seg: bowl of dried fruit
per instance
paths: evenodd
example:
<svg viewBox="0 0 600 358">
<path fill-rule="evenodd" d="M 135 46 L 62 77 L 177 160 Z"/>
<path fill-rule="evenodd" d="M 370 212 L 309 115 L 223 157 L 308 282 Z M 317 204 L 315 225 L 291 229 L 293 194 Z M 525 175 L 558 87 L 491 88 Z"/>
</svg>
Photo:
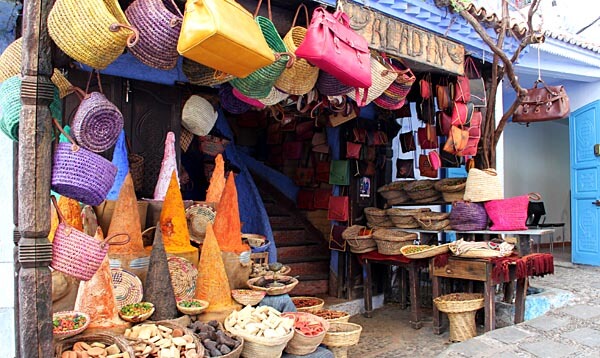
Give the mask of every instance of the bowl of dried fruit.
<svg viewBox="0 0 600 358">
<path fill-rule="evenodd" d="M 350 315 L 346 312 L 342 311 L 323 309 L 325 310 L 318 310 L 311 312 L 313 314 L 326 320 L 331 323 L 334 322 L 348 322 L 350 317 Z"/>
<path fill-rule="evenodd" d="M 129 322 L 136 323 L 142 322 L 149 318 L 153 314 L 155 309 L 153 304 L 149 302 L 141 302 L 137 303 L 133 303 L 125 305 L 119 310 L 119 316 L 124 320 Z"/>
<path fill-rule="evenodd" d="M 449 247 L 448 243 L 443 245 L 432 245 L 434 246 L 426 245 L 406 245 L 400 249 L 401 253 L 406 257 L 412 259 L 420 259 L 432 257 L 441 254 L 445 253 L 449 251 Z"/>
<path fill-rule="evenodd" d="M 191 315 L 197 315 L 203 312 L 209 306 L 209 302 L 203 300 L 197 299 L 190 299 L 188 300 L 184 300 L 177 302 L 177 307 L 180 312 L 184 314 Z"/>
<path fill-rule="evenodd" d="M 78 334 L 84 331 L 88 326 L 90 322 L 89 316 L 85 313 L 76 311 L 63 311 L 61 312 L 57 312 L 53 314 L 53 333 L 55 337 L 60 338 L 65 338 L 73 336 Z"/>
<path fill-rule="evenodd" d="M 291 297 L 292 301 L 296 307 L 297 311 L 304 312 L 311 312 L 322 309 L 324 305 L 324 300 L 320 298 L 316 297 L 300 296 L 295 297 Z"/>
<path fill-rule="evenodd" d="M 297 278 L 289 276 L 277 275 L 270 276 L 263 276 L 251 279 L 247 281 L 249 287 L 254 290 L 265 291 L 267 295 L 281 295 L 290 292 L 299 282 Z"/>
</svg>

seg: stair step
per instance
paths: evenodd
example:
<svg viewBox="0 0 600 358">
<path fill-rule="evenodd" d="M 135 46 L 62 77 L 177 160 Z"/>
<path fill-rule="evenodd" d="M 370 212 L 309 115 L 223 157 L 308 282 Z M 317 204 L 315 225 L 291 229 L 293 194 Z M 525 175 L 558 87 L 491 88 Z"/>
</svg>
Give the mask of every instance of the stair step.
<svg viewBox="0 0 600 358">
<path fill-rule="evenodd" d="M 278 204 L 274 202 L 265 202 L 263 201 L 265 209 L 269 216 L 274 216 L 289 215 L 289 212 L 284 208 L 283 208 Z"/>
<path fill-rule="evenodd" d="M 291 229 L 304 229 L 304 225 L 297 219 L 292 216 L 270 216 L 269 219 L 270 224 L 273 230 L 282 229 L 290 230 Z"/>
<path fill-rule="evenodd" d="M 293 246 L 282 246 L 277 248 L 277 255 L 279 261 L 286 260 L 288 263 L 290 259 L 295 259 L 300 258 L 305 259 L 315 257 L 323 257 L 329 254 L 327 247 L 318 243 L 312 243 L 308 244 Z"/>
<path fill-rule="evenodd" d="M 307 235 L 304 229 L 279 230 L 273 229 L 273 236 L 277 245 L 282 244 L 286 247 L 285 242 L 296 241 L 307 241 L 307 236 Z M 308 240 L 309 241 L 315 241 L 313 240 Z"/>
<path fill-rule="evenodd" d="M 313 261 L 292 262 L 290 263 L 283 261 L 281 262 L 283 263 L 291 268 L 291 275 L 295 276 L 298 275 L 308 275 L 328 273 L 329 271 L 329 260 L 327 257 L 327 260 Z"/>
<path fill-rule="evenodd" d="M 328 274 L 323 274 L 321 275 L 314 275 L 304 278 L 301 276 L 299 279 L 299 284 L 295 287 L 291 293 L 295 296 L 317 296 L 329 293 L 329 285 Z"/>
</svg>

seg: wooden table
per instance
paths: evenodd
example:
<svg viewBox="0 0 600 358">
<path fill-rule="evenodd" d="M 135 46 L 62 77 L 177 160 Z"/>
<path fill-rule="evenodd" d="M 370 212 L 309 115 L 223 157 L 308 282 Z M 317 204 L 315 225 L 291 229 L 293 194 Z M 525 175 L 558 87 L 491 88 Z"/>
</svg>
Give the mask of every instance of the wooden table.
<svg viewBox="0 0 600 358">
<path fill-rule="evenodd" d="M 516 280 L 515 315 L 514 322 L 517 323 L 523 322 L 528 277 L 516 279 L 515 269 L 515 265 L 509 265 L 509 281 L 504 282 L 494 282 L 492 278 L 492 271 L 493 265 L 491 260 L 483 259 L 474 259 L 455 257 L 449 257 L 446 265 L 442 267 L 437 267 L 434 263 L 434 259 L 430 259 L 430 273 L 432 281 L 432 297 L 435 298 L 441 296 L 441 278 L 450 278 L 484 282 L 484 295 L 485 331 L 489 331 L 495 329 L 495 284 L 510 282 Z M 433 308 L 433 330 L 435 334 L 441 334 L 443 330 L 442 314 L 434 303 Z"/>
<path fill-rule="evenodd" d="M 422 326 L 420 305 L 418 304 L 420 294 L 418 269 L 427 267 L 429 259 L 413 260 L 409 259 L 402 255 L 386 255 L 380 254 L 376 251 L 372 251 L 364 254 L 356 254 L 363 267 L 365 317 L 372 317 L 373 306 L 372 305 L 372 286 L 371 263 L 390 265 L 397 266 L 402 270 L 401 289 L 401 308 L 406 309 L 406 289 L 405 270 L 408 272 L 411 314 L 410 323 L 413 329 L 420 329 Z"/>
</svg>

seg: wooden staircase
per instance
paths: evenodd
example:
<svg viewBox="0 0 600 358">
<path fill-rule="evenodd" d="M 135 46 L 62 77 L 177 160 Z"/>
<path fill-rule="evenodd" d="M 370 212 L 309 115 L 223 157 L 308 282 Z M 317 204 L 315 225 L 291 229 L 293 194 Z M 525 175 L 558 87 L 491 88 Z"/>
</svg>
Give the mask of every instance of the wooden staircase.
<svg viewBox="0 0 600 358">
<path fill-rule="evenodd" d="M 255 182 L 261 195 L 266 210 L 268 214 L 277 249 L 278 261 L 291 267 L 291 276 L 298 276 L 300 282 L 290 294 L 294 295 L 326 295 L 329 291 L 329 278 L 330 252 L 321 232 L 312 225 L 302 212 L 295 207 L 295 203 L 287 198 L 273 187 L 254 176 Z"/>
</svg>

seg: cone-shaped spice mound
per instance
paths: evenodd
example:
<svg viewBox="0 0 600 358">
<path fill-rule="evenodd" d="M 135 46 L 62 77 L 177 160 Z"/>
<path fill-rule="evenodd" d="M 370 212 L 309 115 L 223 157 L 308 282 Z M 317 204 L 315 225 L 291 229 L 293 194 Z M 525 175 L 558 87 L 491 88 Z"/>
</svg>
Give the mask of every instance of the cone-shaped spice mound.
<svg viewBox="0 0 600 358">
<path fill-rule="evenodd" d="M 163 237 L 160 228 L 156 228 L 152 250 L 144 291 L 144 301 L 153 303 L 155 307 L 155 311 L 150 318 L 152 320 L 164 320 L 176 318 L 178 314 L 176 304 L 176 300 L 168 267 L 167 257 L 163 243 Z"/>
<path fill-rule="evenodd" d="M 173 132 L 168 132 L 165 142 L 164 150 L 164 154 L 159 174 L 158 181 L 155 188 L 154 195 L 154 200 L 164 200 L 169 186 L 172 173 L 175 172 L 177 186 L 178 184 L 178 179 L 176 158 L 175 145 L 175 136 Z"/>
<path fill-rule="evenodd" d="M 242 243 L 241 232 L 241 224 L 239 211 L 237 191 L 233 173 L 230 173 L 227 179 L 224 191 L 220 201 L 215 219 L 214 228 L 214 232 L 220 247 L 221 251 L 228 252 L 241 253 L 250 250 L 249 246 Z"/>
<path fill-rule="evenodd" d="M 117 200 L 119 196 L 120 191 L 125 179 L 129 171 L 129 165 L 126 145 L 125 138 L 125 133 L 123 129 L 118 138 L 114 148 L 112 162 L 117 168 L 117 173 L 113 185 L 109 191 L 106 200 Z"/>
<path fill-rule="evenodd" d="M 129 324 L 120 319 L 113 289 L 113 285 L 108 256 L 106 256 L 99 269 L 89 281 L 82 281 L 80 282 L 74 309 L 78 311 L 82 311 L 86 313 L 90 316 L 90 324 L 88 328 L 108 328 L 126 326 Z M 97 228 L 95 238 L 101 241 L 104 239 L 101 228 Z"/>
<path fill-rule="evenodd" d="M 69 198 L 65 196 L 61 196 L 58 200 L 58 206 L 65 220 L 68 225 L 81 231 L 83 230 L 83 224 L 81 216 L 81 208 L 78 201 L 74 199 Z M 52 242 L 55 234 L 56 229 L 58 225 L 59 220 L 55 209 L 53 205 L 51 205 L 51 227 L 49 235 L 49 241 Z"/>
<path fill-rule="evenodd" d="M 219 203 L 224 189 L 226 184 L 224 169 L 224 161 L 222 155 L 218 154 L 215 159 L 215 166 L 214 170 L 210 179 L 210 183 L 207 191 L 206 198 L 205 202 L 215 203 Z"/>
<path fill-rule="evenodd" d="M 206 312 L 214 312 L 226 310 L 236 305 L 231 296 L 230 287 L 219 247 L 211 224 L 207 223 L 206 234 L 201 253 L 198 272 L 195 297 L 199 299 L 209 301 L 209 306 Z"/>
<path fill-rule="evenodd" d="M 139 211 L 133 183 L 131 176 L 128 172 L 125 178 L 113 213 L 108 233 L 109 236 L 119 233 L 127 233 L 130 237 L 129 243 L 122 245 L 111 245 L 109 249 L 109 254 L 140 254 L 144 252 L 141 225 L 139 217 Z"/>
<path fill-rule="evenodd" d="M 171 253 L 181 253 L 196 250 L 190 243 L 190 239 L 185 212 L 184 204 L 177 180 L 176 174 L 173 170 L 170 184 L 163 205 L 160 217 L 160 223 L 166 252 Z"/>
</svg>

